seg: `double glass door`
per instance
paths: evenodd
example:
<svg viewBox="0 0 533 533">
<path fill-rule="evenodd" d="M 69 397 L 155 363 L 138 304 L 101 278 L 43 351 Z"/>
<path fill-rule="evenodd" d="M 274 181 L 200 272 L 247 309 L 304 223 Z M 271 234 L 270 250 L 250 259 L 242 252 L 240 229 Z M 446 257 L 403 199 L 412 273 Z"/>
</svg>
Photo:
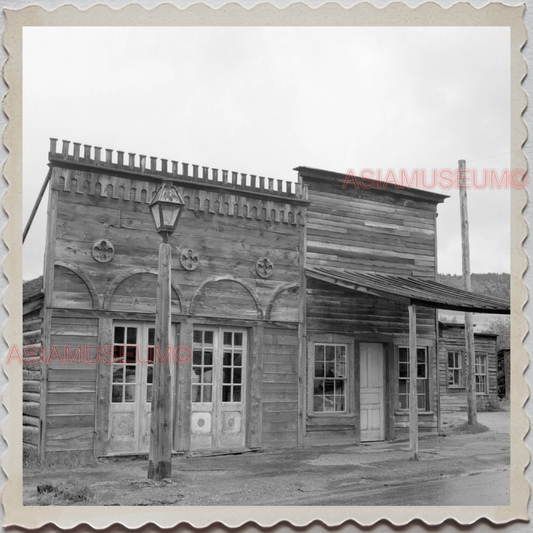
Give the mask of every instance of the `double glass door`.
<svg viewBox="0 0 533 533">
<path fill-rule="evenodd" d="M 191 377 L 191 449 L 223 449 L 242 448 L 245 443 L 245 404 L 247 336 L 245 330 L 234 328 L 219 328 L 199 327 L 193 329 L 193 355 Z"/>
<path fill-rule="evenodd" d="M 111 392 L 108 453 L 128 453 L 149 452 L 150 428 L 154 354 L 155 326 L 149 323 L 115 322 L 113 328 L 113 362 L 111 366 Z M 173 364 L 170 371 L 173 375 Z"/>
</svg>

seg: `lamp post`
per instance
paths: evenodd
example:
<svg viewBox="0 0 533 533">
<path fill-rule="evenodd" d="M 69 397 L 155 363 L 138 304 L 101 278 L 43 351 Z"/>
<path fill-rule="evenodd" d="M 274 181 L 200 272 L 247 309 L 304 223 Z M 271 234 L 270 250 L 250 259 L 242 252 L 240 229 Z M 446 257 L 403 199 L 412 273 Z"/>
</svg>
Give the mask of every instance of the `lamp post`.
<svg viewBox="0 0 533 533">
<path fill-rule="evenodd" d="M 170 180 L 164 180 L 162 185 L 158 190 L 149 207 L 158 233 L 163 237 L 159 247 L 158 279 L 157 290 L 155 342 L 153 374 L 153 389 L 151 405 L 151 429 L 149 455 L 148 479 L 159 480 L 171 477 L 171 430 L 172 426 L 171 415 L 171 386 L 170 363 L 172 359 L 167 351 L 170 345 L 171 263 L 171 247 L 168 240 L 176 228 L 183 209 L 184 203 L 179 192 Z"/>
</svg>

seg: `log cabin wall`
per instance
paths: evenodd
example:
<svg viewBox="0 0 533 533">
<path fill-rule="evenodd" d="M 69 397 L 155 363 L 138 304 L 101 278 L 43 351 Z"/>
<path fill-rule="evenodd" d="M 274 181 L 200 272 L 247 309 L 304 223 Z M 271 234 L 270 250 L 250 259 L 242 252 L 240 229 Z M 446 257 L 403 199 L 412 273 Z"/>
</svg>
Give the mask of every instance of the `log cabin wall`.
<svg viewBox="0 0 533 533">
<path fill-rule="evenodd" d="M 86 146 L 81 154 L 80 144 L 64 142 L 61 152 L 53 139 L 49 157 L 52 170 L 49 215 L 49 250 L 45 267 L 45 284 L 50 297 L 49 310 L 51 317 L 47 331 L 52 348 L 47 367 L 46 408 L 41 420 L 46 429 L 44 439 L 46 451 L 95 450 L 96 455 L 111 453 L 109 432 L 114 423 L 109 414 L 111 365 L 102 363 L 102 351 L 113 342 L 113 323 L 133 324 L 141 330 L 154 322 L 159 240 L 148 206 L 163 177 L 173 179 L 184 199 L 185 207 L 176 231 L 170 240 L 172 247 L 172 319 L 179 344 L 193 346 L 198 330 L 239 328 L 248 338 L 246 445 L 250 447 L 297 445 L 298 340 L 301 311 L 299 246 L 308 203 L 301 188 L 278 180 L 173 162 L 170 169 L 166 160 L 151 158 L 149 169 L 144 156 L 130 155 L 127 163 L 122 152 L 106 151 L 104 159 L 100 149 Z M 191 364 L 175 366 L 176 400 L 175 449 L 188 450 L 191 430 Z M 116 427 L 129 425 L 125 417 Z"/>
<path fill-rule="evenodd" d="M 436 207 L 445 197 L 429 192 L 410 189 L 397 189 L 392 185 L 380 186 L 376 182 L 325 171 L 300 167 L 298 171 L 303 185 L 308 188 L 310 206 L 308 210 L 305 266 L 356 270 L 362 272 L 411 276 L 435 281 L 436 271 Z M 347 336 L 354 341 L 353 360 L 350 367 L 351 393 L 355 396 L 352 409 L 347 398 L 346 413 L 339 416 L 313 412 L 311 393 L 307 395 L 305 439 L 307 443 L 348 443 L 360 441 L 361 436 L 359 374 L 361 348 L 372 351 L 377 349 L 383 351 L 384 396 L 384 430 L 379 438 L 369 436 L 368 440 L 393 439 L 408 431 L 408 412 L 399 400 L 399 355 L 402 348 L 408 346 L 408 310 L 406 304 L 344 289 L 315 279 L 308 278 L 306 294 L 306 334 L 311 341 L 330 334 L 330 343 Z M 437 431 L 437 391 L 436 316 L 434 310 L 417 307 L 417 330 L 419 346 L 425 350 L 427 376 L 425 406 L 419 413 L 419 431 Z M 308 364 L 313 358 L 313 344 L 308 350 L 307 384 L 311 389 L 313 376 Z"/>
<path fill-rule="evenodd" d="M 466 411 L 467 405 L 465 374 L 465 365 L 466 349 L 464 324 L 447 324 L 439 323 L 439 351 L 441 406 L 442 412 Z M 486 333 L 474 333 L 474 340 L 476 357 L 486 359 L 485 365 L 482 360 L 478 360 L 477 371 L 482 375 L 478 380 L 486 383 L 477 383 L 476 402 L 478 410 L 485 410 L 498 401 L 497 359 L 496 344 L 498 335 Z"/>
<path fill-rule="evenodd" d="M 42 344 L 43 314 L 43 308 L 42 277 L 23 283 L 23 352 L 23 448 L 26 453 L 34 454 L 38 452 L 40 437 L 41 374 L 41 367 L 40 356 Z"/>
</svg>

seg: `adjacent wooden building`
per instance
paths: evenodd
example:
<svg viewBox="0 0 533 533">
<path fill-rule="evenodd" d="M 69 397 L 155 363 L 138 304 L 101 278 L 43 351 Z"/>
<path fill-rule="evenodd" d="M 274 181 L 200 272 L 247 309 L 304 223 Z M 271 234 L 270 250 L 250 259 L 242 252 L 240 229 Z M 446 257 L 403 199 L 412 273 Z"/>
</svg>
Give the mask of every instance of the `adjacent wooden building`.
<svg viewBox="0 0 533 533">
<path fill-rule="evenodd" d="M 466 362 L 465 329 L 464 324 L 439 322 L 439 348 L 441 407 L 441 411 L 455 411 L 466 410 L 467 403 L 466 392 Z M 497 354 L 497 334 L 479 332 L 474 334 L 475 354 L 475 377 L 476 401 L 478 410 L 484 410 L 498 401 Z"/>
<path fill-rule="evenodd" d="M 436 209 L 446 196 L 300 166 L 296 183 L 124 153 L 64 141 L 60 150 L 52 139 L 49 157 L 50 174 L 47 241 L 39 318 L 42 322 L 42 356 L 25 383 L 25 390 L 36 395 L 38 436 L 24 441 L 39 447 L 42 455 L 55 451 L 92 450 L 97 456 L 147 452 L 149 444 L 157 267 L 159 241 L 147 206 L 164 178 L 172 180 L 180 189 L 186 205 L 172 242 L 172 325 L 176 348 L 172 358 L 173 451 L 246 449 L 358 443 L 362 441 L 395 440 L 409 429 L 409 306 L 417 305 L 416 342 L 418 425 L 421 431 L 437 431 L 439 369 L 437 307 L 508 313 L 509 303 L 443 287 L 436 283 Z M 38 327 L 36 316 L 28 315 L 28 328 Z"/>
</svg>

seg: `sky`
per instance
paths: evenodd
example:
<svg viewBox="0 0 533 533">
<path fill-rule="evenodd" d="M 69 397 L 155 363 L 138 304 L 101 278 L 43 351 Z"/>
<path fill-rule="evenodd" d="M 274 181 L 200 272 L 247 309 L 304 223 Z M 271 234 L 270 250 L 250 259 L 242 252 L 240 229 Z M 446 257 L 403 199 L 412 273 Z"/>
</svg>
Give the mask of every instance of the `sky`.
<svg viewBox="0 0 533 533">
<path fill-rule="evenodd" d="M 456 186 L 443 190 L 442 170 L 456 171 L 459 159 L 464 159 L 468 170 L 477 172 L 476 188 L 468 189 L 471 272 L 510 272 L 510 188 L 483 186 L 483 172 L 494 171 L 499 178 L 510 165 L 510 32 L 504 27 L 320 27 L 162 27 L 158 28 L 58 27 L 25 27 L 23 37 L 23 219 L 26 223 L 46 175 L 50 137 L 117 150 L 292 181 L 298 179 L 294 167 L 306 166 L 359 175 L 367 169 L 366 175 L 399 182 L 402 168 L 412 180 L 416 168 L 419 172 L 416 186 L 451 196 L 438 207 L 438 271 L 444 273 L 461 274 L 461 252 L 459 192 Z M 45 195 L 25 243 L 23 254 L 23 279 L 31 279 L 43 273 L 47 199 Z"/>
</svg>

